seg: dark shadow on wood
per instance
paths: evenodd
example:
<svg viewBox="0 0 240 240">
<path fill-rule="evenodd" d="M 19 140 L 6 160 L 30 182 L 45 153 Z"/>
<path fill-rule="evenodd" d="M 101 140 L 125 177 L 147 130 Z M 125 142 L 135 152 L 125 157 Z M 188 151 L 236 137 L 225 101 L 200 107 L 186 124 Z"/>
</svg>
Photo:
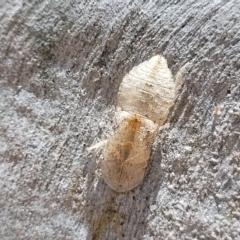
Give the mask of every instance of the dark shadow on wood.
<svg viewBox="0 0 240 240">
<path fill-rule="evenodd" d="M 146 175 L 141 185 L 130 191 L 123 193 L 118 193 L 108 187 L 103 179 L 100 179 L 95 189 L 92 186 L 93 179 L 89 179 L 89 184 L 86 196 L 86 204 L 87 206 L 85 212 L 89 230 L 87 238 L 88 240 L 109 239 L 113 240 L 126 239 L 142 239 L 147 225 L 147 220 L 150 210 L 150 206 L 154 203 L 162 183 L 161 158 L 161 150 L 157 150 L 152 154 L 146 171 Z M 94 173 L 89 172 L 89 176 Z M 126 236 L 125 233 L 129 233 Z M 90 170 L 94 171 L 94 169 Z"/>
</svg>

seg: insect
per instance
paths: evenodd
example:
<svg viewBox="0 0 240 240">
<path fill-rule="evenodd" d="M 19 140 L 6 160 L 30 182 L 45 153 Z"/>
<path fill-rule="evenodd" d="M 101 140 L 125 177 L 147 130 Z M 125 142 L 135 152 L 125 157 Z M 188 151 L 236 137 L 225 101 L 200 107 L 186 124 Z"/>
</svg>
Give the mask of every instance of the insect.
<svg viewBox="0 0 240 240">
<path fill-rule="evenodd" d="M 110 188 L 118 192 L 123 192 L 133 189 L 141 183 L 144 177 L 145 171 L 151 151 L 151 145 L 159 127 L 163 125 L 168 115 L 170 109 L 174 102 L 176 96 L 176 92 L 179 86 L 179 81 L 175 83 L 170 70 L 167 65 L 167 61 L 161 55 L 157 55 L 133 68 L 123 79 L 118 92 L 117 101 L 117 106 L 115 116 L 115 123 L 116 127 L 114 133 L 108 139 L 103 154 L 103 159 L 101 162 L 101 169 L 103 178 Z"/>
</svg>

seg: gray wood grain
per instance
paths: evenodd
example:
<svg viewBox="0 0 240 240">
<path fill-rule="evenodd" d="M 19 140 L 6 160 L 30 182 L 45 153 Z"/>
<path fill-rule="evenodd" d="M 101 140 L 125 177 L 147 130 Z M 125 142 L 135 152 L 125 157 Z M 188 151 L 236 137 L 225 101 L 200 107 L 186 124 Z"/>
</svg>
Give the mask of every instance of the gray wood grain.
<svg viewBox="0 0 240 240">
<path fill-rule="evenodd" d="M 240 1 L 106 1 L 15 1 L 0 2 L 0 190 L 0 239 L 205 239 L 240 239 L 240 30 Z M 141 185 L 127 193 L 116 193 L 103 182 L 99 168 L 101 149 L 88 153 L 87 148 L 108 137 L 112 130 L 117 92 L 123 77 L 133 67 L 157 54 L 162 54 L 168 61 L 169 67 L 175 75 L 185 63 L 189 63 L 179 95 L 167 119 L 171 126 L 159 132 L 154 143 L 146 177 Z"/>
</svg>

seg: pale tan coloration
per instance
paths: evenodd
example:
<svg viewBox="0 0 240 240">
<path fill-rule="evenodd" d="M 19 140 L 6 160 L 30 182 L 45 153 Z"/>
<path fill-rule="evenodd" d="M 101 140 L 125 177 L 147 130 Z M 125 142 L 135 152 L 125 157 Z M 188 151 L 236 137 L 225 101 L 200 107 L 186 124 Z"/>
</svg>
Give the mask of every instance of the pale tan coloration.
<svg viewBox="0 0 240 240">
<path fill-rule="evenodd" d="M 175 99 L 175 90 L 176 88 L 171 72 L 168 67 L 165 58 L 158 55 L 153 57 L 148 61 L 146 61 L 135 67 L 124 77 L 119 89 L 117 105 L 119 107 L 124 111 L 131 113 L 136 113 L 146 118 L 151 120 L 161 126 L 166 119 L 170 108 L 172 106 Z"/>
<path fill-rule="evenodd" d="M 106 144 L 107 142 L 107 140 L 102 140 L 104 141 L 101 141 L 92 146 L 87 148 L 87 151 L 91 152 L 92 150 L 100 148 Z"/>
<path fill-rule="evenodd" d="M 135 114 L 131 114 L 124 111 L 117 111 L 116 116 L 117 128 L 113 135 L 109 138 L 105 150 L 104 155 L 104 159 L 101 163 L 102 174 L 104 179 L 109 186 L 113 189 L 118 192 L 126 191 L 131 189 L 137 186 L 142 180 L 144 176 L 145 169 L 150 155 L 151 149 L 151 143 L 154 136 L 158 128 L 158 126 L 151 121 L 139 115 Z"/>
<path fill-rule="evenodd" d="M 151 151 L 151 145 L 155 135 L 160 126 L 162 126 L 168 115 L 170 107 L 173 105 L 176 94 L 176 90 L 179 84 L 175 84 L 171 72 L 168 67 L 165 59 L 161 56 L 157 55 L 135 67 L 124 77 L 119 89 L 117 104 L 117 110 L 115 115 L 116 127 L 114 134 L 108 139 L 104 152 L 104 158 L 101 162 L 101 168 L 103 177 L 107 184 L 113 189 L 118 192 L 123 192 L 134 188 L 141 183 L 144 177 L 145 171 Z"/>
<path fill-rule="evenodd" d="M 215 109 L 214 114 L 216 115 L 220 115 L 221 113 L 220 107 L 218 105 Z"/>
</svg>

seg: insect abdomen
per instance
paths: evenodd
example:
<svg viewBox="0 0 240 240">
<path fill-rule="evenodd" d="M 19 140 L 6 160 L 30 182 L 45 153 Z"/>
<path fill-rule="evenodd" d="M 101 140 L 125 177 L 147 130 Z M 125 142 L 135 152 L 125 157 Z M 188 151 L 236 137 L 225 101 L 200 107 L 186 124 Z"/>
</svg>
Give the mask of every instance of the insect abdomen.
<svg viewBox="0 0 240 240">
<path fill-rule="evenodd" d="M 175 96 L 175 84 L 172 77 L 171 71 L 168 69 L 166 60 L 163 57 L 158 55 L 143 63 L 135 67 L 124 77 L 119 89 L 117 104 L 122 110 L 127 112 L 136 113 L 145 117 L 151 120 L 159 125 L 163 124 L 167 117 L 169 109 L 173 104 Z"/>
</svg>

